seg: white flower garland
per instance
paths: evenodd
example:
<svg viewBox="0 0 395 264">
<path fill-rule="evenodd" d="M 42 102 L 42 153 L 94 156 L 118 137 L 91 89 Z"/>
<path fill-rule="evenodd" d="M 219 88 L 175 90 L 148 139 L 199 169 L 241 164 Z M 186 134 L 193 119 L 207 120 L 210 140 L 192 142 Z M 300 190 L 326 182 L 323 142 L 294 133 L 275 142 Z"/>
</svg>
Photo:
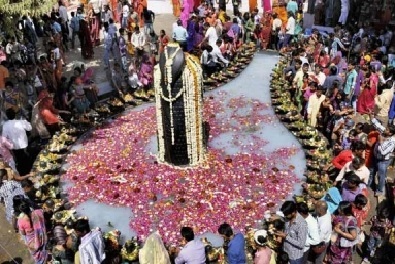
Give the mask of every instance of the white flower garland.
<svg viewBox="0 0 395 264">
<path fill-rule="evenodd" d="M 203 144 L 203 92 L 202 85 L 203 87 L 202 69 L 198 60 L 194 56 L 187 54 L 185 58 L 186 64 L 183 73 L 183 86 L 177 94 L 173 98 L 171 92 L 173 59 L 180 48 L 178 45 L 176 51 L 169 57 L 167 48 L 165 48 L 165 56 L 166 60 L 165 69 L 165 82 L 169 97 L 165 97 L 162 92 L 161 81 L 162 74 L 159 65 L 155 66 L 154 79 L 156 102 L 156 107 L 158 134 L 158 140 L 159 150 L 158 161 L 164 164 L 165 149 L 163 125 L 161 98 L 170 104 L 170 120 L 172 143 L 174 145 L 174 124 L 172 103 L 183 95 L 184 105 L 187 149 L 190 165 L 195 166 L 205 160 L 205 150 Z"/>
</svg>

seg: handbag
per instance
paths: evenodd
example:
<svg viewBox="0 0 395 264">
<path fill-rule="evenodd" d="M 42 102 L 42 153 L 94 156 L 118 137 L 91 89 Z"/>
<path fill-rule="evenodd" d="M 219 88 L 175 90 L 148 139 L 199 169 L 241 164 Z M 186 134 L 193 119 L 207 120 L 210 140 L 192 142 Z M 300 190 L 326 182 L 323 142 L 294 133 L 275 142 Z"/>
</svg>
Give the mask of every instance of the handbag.
<svg viewBox="0 0 395 264">
<path fill-rule="evenodd" d="M 322 242 L 316 245 L 313 245 L 310 247 L 313 251 L 315 254 L 319 255 L 325 251 L 326 249 L 326 247 L 325 242 Z"/>
</svg>

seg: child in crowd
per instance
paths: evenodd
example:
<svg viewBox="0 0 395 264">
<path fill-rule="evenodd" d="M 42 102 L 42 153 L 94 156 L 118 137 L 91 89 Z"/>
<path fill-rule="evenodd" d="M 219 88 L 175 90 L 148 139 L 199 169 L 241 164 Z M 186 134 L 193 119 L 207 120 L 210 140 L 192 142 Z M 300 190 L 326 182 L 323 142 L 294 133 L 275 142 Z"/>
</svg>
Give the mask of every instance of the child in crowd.
<svg viewBox="0 0 395 264">
<path fill-rule="evenodd" d="M 271 259 L 275 260 L 276 259 L 275 254 L 267 245 L 268 240 L 267 239 L 267 235 L 268 235 L 266 230 L 259 230 L 255 232 L 254 236 L 254 240 L 256 247 L 257 245 L 257 250 L 255 253 L 254 264 L 267 264 L 271 263 Z"/>
<path fill-rule="evenodd" d="M 390 212 L 388 207 L 383 207 L 378 214 L 379 215 L 374 215 L 371 220 L 371 232 L 367 246 L 367 255 L 369 254 L 370 257 L 373 257 L 375 255 L 376 249 L 381 247 L 382 246 L 384 237 L 389 234 L 390 231 L 392 227 L 391 221 L 389 220 Z M 368 256 L 364 257 L 364 262 L 368 262 Z"/>
</svg>

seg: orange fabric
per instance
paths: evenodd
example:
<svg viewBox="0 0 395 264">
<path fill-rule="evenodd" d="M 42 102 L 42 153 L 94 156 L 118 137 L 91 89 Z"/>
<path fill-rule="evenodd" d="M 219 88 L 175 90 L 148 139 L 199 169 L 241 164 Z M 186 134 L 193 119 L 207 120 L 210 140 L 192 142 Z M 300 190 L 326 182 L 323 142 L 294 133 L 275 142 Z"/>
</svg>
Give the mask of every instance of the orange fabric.
<svg viewBox="0 0 395 264">
<path fill-rule="evenodd" d="M 257 4 L 257 0 L 249 0 L 249 11 L 251 14 L 254 10 L 255 9 L 258 7 Z"/>
<path fill-rule="evenodd" d="M 2 65 L 0 65 L 0 89 L 4 89 L 5 87 L 5 79 L 10 77 L 9 74 L 9 72 L 7 68 Z"/>
<path fill-rule="evenodd" d="M 53 105 L 53 99 L 50 97 L 46 97 L 48 98 L 45 98 L 41 101 L 39 106 L 40 112 L 40 114 L 45 124 L 49 125 L 56 124 L 59 122 L 58 114 L 58 110 L 55 109 Z"/>
<path fill-rule="evenodd" d="M 287 12 L 285 6 L 273 6 L 273 12 L 274 14 L 275 12 L 282 21 L 284 26 L 285 24 L 286 26 L 287 19 L 288 21 Z"/>
<path fill-rule="evenodd" d="M 181 5 L 180 7 L 180 1 L 178 0 L 172 0 L 173 10 L 173 14 L 175 17 L 179 17 L 180 15 L 181 10 L 180 12 Z"/>
<path fill-rule="evenodd" d="M 335 157 L 334 158 L 332 161 L 333 167 L 334 165 L 337 169 L 341 170 L 345 164 L 353 160 L 353 154 L 351 150 L 343 150 Z"/>
</svg>

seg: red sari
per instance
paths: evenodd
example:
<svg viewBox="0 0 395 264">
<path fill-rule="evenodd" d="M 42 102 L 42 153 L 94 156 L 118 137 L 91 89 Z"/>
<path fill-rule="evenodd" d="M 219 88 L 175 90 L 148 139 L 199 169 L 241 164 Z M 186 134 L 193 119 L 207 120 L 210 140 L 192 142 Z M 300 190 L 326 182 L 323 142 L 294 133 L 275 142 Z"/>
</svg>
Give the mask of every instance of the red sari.
<svg viewBox="0 0 395 264">
<path fill-rule="evenodd" d="M 357 101 L 357 112 L 361 114 L 367 114 L 371 113 L 374 109 L 375 105 L 375 103 L 374 99 L 377 94 L 377 88 L 378 80 L 377 75 L 372 73 L 372 74 L 369 79 L 364 82 L 365 83 L 364 88 L 361 93 Z"/>
</svg>

